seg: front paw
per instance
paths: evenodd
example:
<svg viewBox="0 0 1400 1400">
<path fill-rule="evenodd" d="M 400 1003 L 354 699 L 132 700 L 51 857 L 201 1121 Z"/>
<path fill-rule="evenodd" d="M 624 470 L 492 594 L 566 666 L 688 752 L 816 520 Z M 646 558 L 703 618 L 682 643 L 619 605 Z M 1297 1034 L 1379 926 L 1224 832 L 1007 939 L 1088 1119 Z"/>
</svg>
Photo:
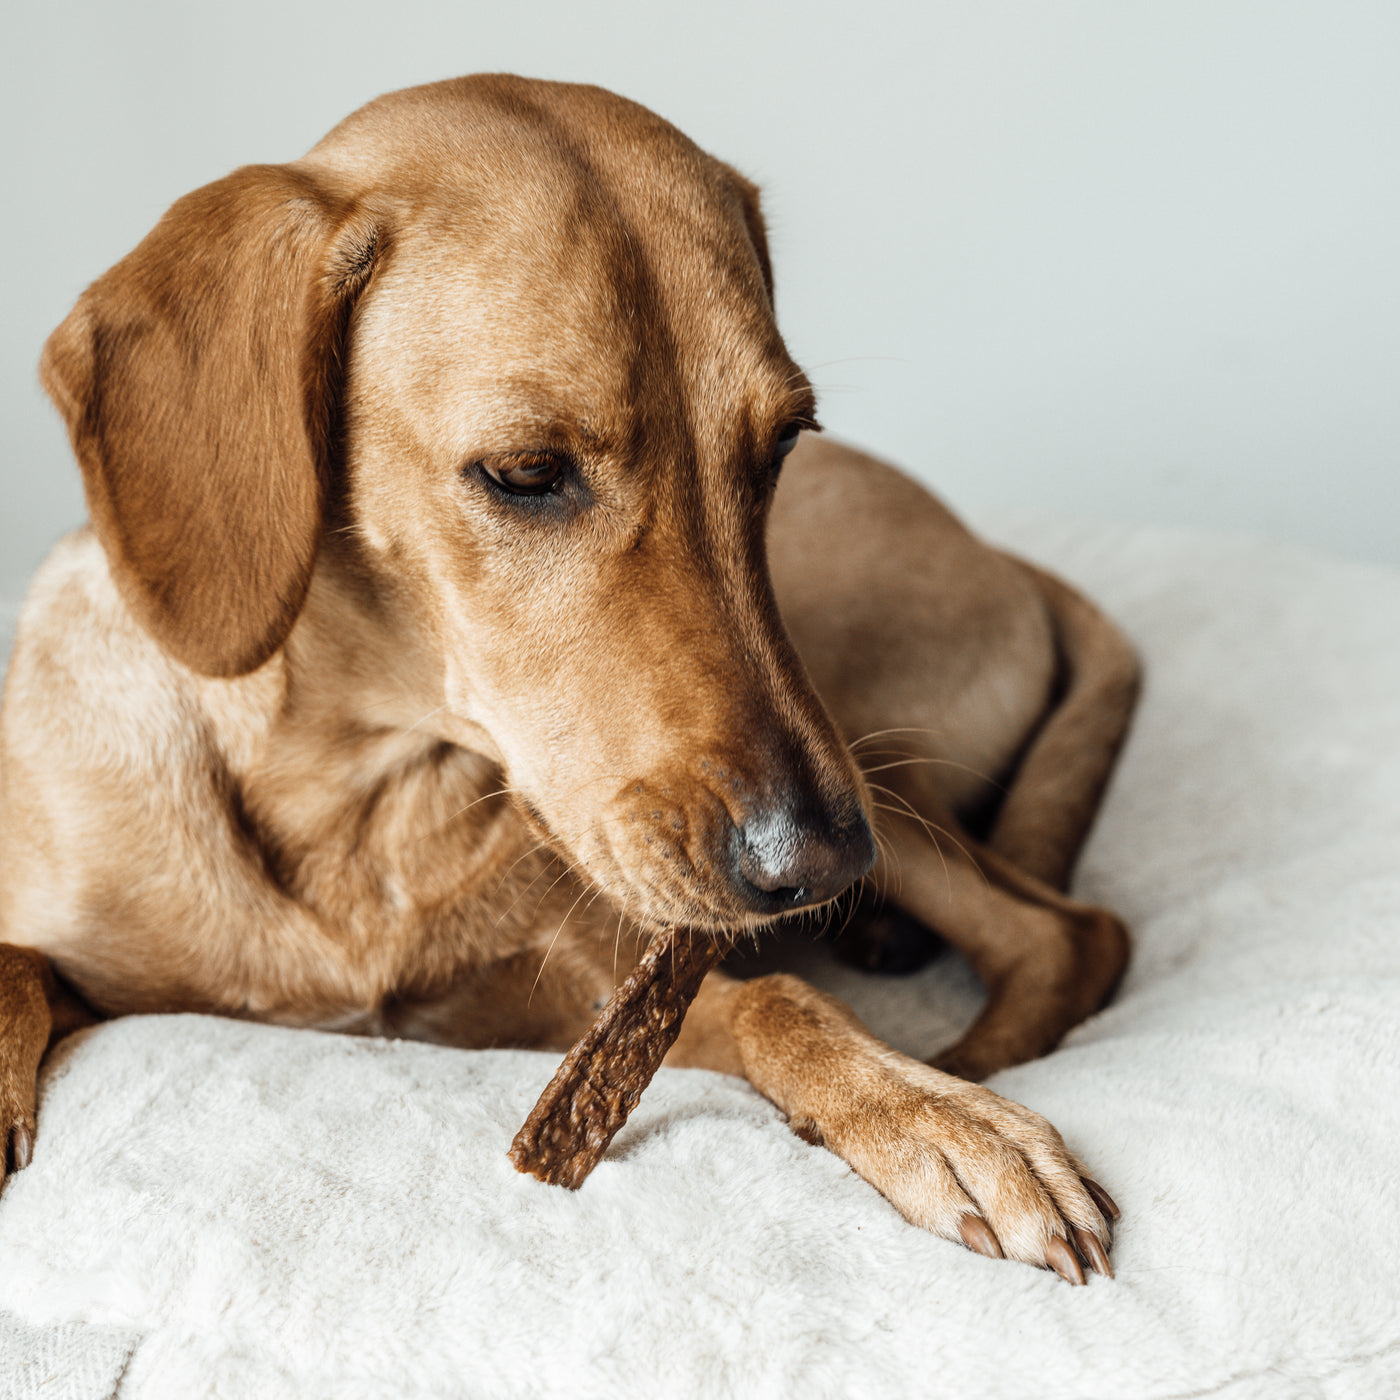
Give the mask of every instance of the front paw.
<svg viewBox="0 0 1400 1400">
<path fill-rule="evenodd" d="M 32 1157 L 34 1130 L 34 1124 L 23 1117 L 10 1124 L 7 1133 L 3 1128 L 4 1113 L 0 1113 L 0 1139 L 5 1145 L 4 1157 L 0 1161 L 0 1185 L 2 1185 L 7 1175 L 27 1167 Z"/>
<path fill-rule="evenodd" d="M 15 946 L 0 944 L 0 1186 L 8 1174 L 25 1168 L 31 1159 L 35 1134 L 36 1086 L 38 1066 L 45 1050 L 52 1022 L 44 987 L 44 965 L 36 953 Z"/>
<path fill-rule="evenodd" d="M 28 1066 L 8 1064 L 3 1054 L 4 1044 L 0 1040 L 0 1188 L 8 1175 L 27 1167 L 32 1157 L 35 1132 L 35 1085 L 32 1073 L 27 1072 Z"/>
<path fill-rule="evenodd" d="M 1085 1282 L 1084 1266 L 1110 1277 L 1111 1222 L 1118 1210 L 1101 1186 L 1087 1178 L 1053 1126 L 1047 1120 L 983 1087 L 962 1081 L 892 1052 L 886 1052 L 847 1112 L 814 1124 L 822 1139 L 880 1192 L 911 1222 L 986 1255 L 1008 1258 L 1052 1269 L 1073 1284 Z"/>
</svg>

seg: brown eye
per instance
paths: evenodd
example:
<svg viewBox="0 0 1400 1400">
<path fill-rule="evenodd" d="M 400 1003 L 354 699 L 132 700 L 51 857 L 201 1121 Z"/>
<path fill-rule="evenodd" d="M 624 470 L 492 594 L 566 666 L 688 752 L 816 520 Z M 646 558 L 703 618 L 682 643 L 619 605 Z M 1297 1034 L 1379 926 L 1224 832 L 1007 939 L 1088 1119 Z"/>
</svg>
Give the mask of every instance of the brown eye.
<svg viewBox="0 0 1400 1400">
<path fill-rule="evenodd" d="M 550 454 L 546 455 L 504 457 L 485 459 L 479 464 L 486 477 L 496 486 L 509 494 L 521 496 L 540 496 L 554 491 L 564 474 L 566 464 L 563 458 Z"/>
<path fill-rule="evenodd" d="M 775 443 L 774 451 L 769 470 L 770 480 L 776 480 L 780 472 L 784 460 L 796 446 L 804 424 L 792 423 L 785 427 Z"/>
</svg>

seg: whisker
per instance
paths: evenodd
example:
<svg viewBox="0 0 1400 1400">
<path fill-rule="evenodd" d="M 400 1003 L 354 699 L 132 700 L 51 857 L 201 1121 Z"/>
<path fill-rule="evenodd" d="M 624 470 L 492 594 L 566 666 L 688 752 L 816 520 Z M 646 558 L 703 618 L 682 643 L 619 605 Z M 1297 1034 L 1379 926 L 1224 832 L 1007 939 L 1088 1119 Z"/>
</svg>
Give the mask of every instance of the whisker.
<svg viewBox="0 0 1400 1400">
<path fill-rule="evenodd" d="M 440 834 L 443 829 L 462 815 L 481 803 L 491 799 L 512 794 L 519 790 L 505 787 L 484 794 L 451 813 L 448 817 L 444 819 L 437 831 L 429 833 L 419 840 L 428 840 L 431 836 Z"/>
<path fill-rule="evenodd" d="M 871 826 L 872 835 L 877 843 L 877 847 L 884 857 L 888 865 L 892 865 L 898 881 L 895 895 L 896 899 L 902 891 L 902 866 L 895 849 L 888 839 L 880 831 L 877 823 L 872 820 Z"/>
<path fill-rule="evenodd" d="M 570 862 L 560 862 L 563 867 L 560 872 L 538 899 L 536 905 L 536 914 L 540 906 L 556 886 L 569 875 L 582 868 L 580 860 Z M 515 898 L 499 918 L 498 922 L 507 917 L 544 874 L 548 872 L 550 866 L 546 864 Z"/>
<path fill-rule="evenodd" d="M 561 921 L 547 948 L 538 971 L 527 1000 L 527 1010 L 531 1004 L 534 995 L 553 949 L 574 911 L 580 902 L 588 892 L 586 886 L 572 903 Z M 594 894 L 595 899 L 597 893 L 602 893 L 600 888 Z"/>
<path fill-rule="evenodd" d="M 972 776 L 1004 793 L 1004 786 L 977 769 L 958 761 L 945 758 L 917 757 L 905 757 L 870 767 L 862 766 L 861 770 L 866 776 L 891 769 L 918 764 L 937 766 L 944 766 L 960 770 Z"/>
<path fill-rule="evenodd" d="M 926 829 L 926 833 L 944 869 L 946 892 L 950 903 L 952 898 L 951 883 L 951 877 L 946 858 L 939 845 L 936 837 L 931 829 Z M 897 815 L 902 815 L 897 808 L 891 807 L 885 804 L 877 804 L 881 809 Z"/>
<path fill-rule="evenodd" d="M 869 877 L 867 874 L 847 891 L 850 896 L 845 916 L 833 942 L 838 942 L 849 928 L 855 916 L 860 904 L 859 890 Z"/>
<path fill-rule="evenodd" d="M 621 934 L 629 895 L 625 895 L 619 911 L 617 927 L 614 944 L 613 959 L 613 979 L 615 985 L 617 981 L 617 967 Z"/>
<path fill-rule="evenodd" d="M 524 851 L 502 874 L 502 882 L 506 875 L 510 874 L 523 860 L 547 848 L 551 841 L 547 838 L 538 841 Z"/>
<path fill-rule="evenodd" d="M 898 794 L 878 784 L 871 784 L 872 788 L 885 793 L 900 803 L 909 816 L 921 824 L 933 847 L 938 855 L 944 871 L 948 903 L 952 902 L 951 874 L 946 859 L 935 834 L 935 827 L 929 822 L 909 803 Z M 890 807 L 886 804 L 879 804 L 889 811 L 898 815 L 899 809 Z"/>
<path fill-rule="evenodd" d="M 983 881 L 984 885 L 990 888 L 990 882 L 975 856 L 964 843 L 944 827 L 924 817 L 900 795 L 878 784 L 871 784 L 872 788 L 878 789 L 901 803 L 907 814 L 922 826 L 942 859 L 942 853 L 934 833 L 941 834 L 954 844 L 971 867 Z M 887 807 L 886 810 L 897 811 Z"/>
<path fill-rule="evenodd" d="M 942 737 L 946 730 L 907 726 L 908 727 L 894 727 L 870 732 L 855 740 L 849 742 L 848 747 L 854 749 L 874 739 L 894 734 L 910 733 Z"/>
<path fill-rule="evenodd" d="M 907 357 L 885 356 L 849 356 L 818 363 L 805 367 L 807 372 L 844 364 L 871 363 L 907 363 Z"/>
<path fill-rule="evenodd" d="M 411 732 L 418 729 L 425 722 L 448 708 L 448 703 L 443 703 L 425 714 L 406 727 L 405 732 Z"/>
</svg>

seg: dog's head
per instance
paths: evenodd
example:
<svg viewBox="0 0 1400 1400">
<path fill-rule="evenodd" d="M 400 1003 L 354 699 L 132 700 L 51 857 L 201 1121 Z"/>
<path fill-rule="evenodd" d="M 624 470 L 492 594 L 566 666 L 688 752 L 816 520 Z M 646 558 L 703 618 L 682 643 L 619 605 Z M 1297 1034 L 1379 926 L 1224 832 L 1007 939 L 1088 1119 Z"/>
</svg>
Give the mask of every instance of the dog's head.
<svg viewBox="0 0 1400 1400">
<path fill-rule="evenodd" d="M 874 855 L 859 775 L 785 636 L 768 575 L 763 530 L 782 459 L 814 417 L 813 392 L 775 330 L 766 240 L 753 187 L 648 111 L 598 90 L 491 76 L 413 89 L 369 104 L 293 165 L 248 167 L 179 201 L 137 250 L 91 287 L 45 348 L 44 383 L 68 420 L 96 526 L 123 594 L 148 631 L 180 662 L 209 676 L 241 676 L 288 644 L 314 581 L 325 577 L 402 648 L 440 733 L 498 756 L 528 813 L 612 896 L 649 921 L 717 926 L 781 913 L 831 897 L 868 870 Z"/>
</svg>

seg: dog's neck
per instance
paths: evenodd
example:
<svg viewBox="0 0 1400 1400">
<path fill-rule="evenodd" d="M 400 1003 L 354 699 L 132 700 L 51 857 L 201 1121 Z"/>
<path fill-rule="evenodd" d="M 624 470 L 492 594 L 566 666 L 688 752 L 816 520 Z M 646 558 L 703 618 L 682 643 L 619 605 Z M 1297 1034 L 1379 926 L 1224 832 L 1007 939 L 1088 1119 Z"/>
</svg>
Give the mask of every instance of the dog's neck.
<svg viewBox="0 0 1400 1400">
<path fill-rule="evenodd" d="M 505 789 L 503 774 L 493 757 L 443 736 L 451 731 L 422 676 L 432 674 L 420 657 L 405 653 L 391 617 L 356 607 L 354 580 L 332 562 L 318 569 L 303 612 L 282 652 L 259 672 L 234 685 L 256 701 L 222 725 L 231 772 L 248 828 L 278 886 L 339 929 L 361 930 L 365 939 L 384 938 L 393 927 L 421 928 L 425 908 L 458 906 L 471 941 L 487 940 L 498 910 L 552 858 L 527 828 Z"/>
</svg>

